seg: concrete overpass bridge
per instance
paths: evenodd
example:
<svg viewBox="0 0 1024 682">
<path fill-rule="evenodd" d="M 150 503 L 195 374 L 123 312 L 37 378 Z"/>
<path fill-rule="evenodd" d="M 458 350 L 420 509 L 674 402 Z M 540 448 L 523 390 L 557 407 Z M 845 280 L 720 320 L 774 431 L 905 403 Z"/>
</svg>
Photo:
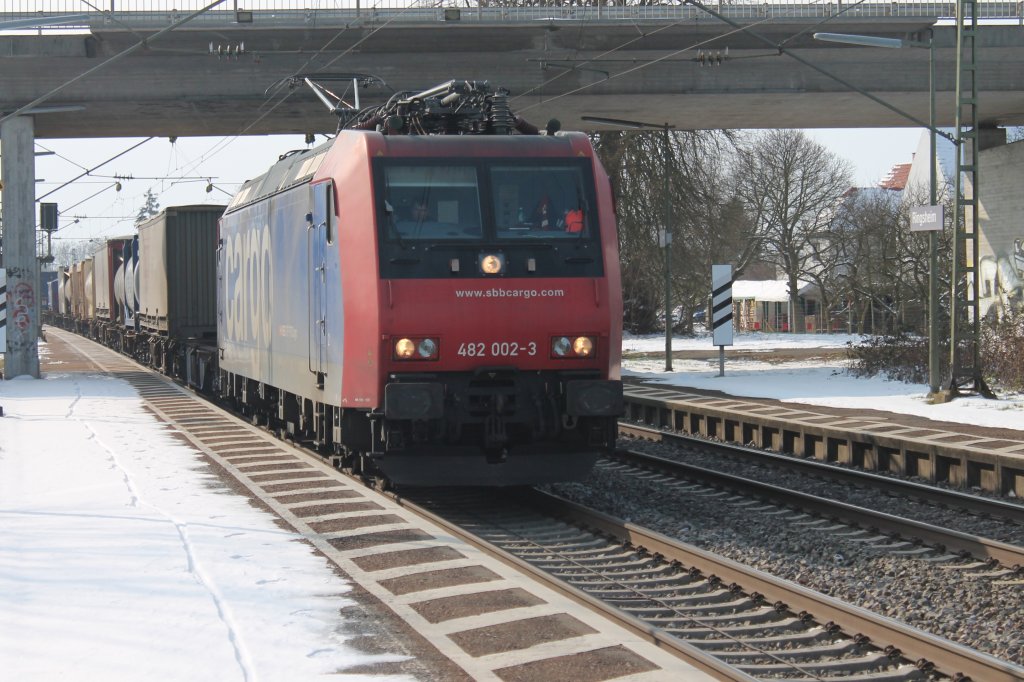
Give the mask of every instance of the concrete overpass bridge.
<svg viewBox="0 0 1024 682">
<path fill-rule="evenodd" d="M 386 85 L 363 95 L 363 106 L 385 100 L 392 91 L 421 89 L 449 79 L 487 80 L 511 89 L 513 109 L 538 124 L 557 116 L 567 128 L 583 128 L 582 115 L 662 121 L 681 129 L 799 127 L 867 127 L 917 125 L 928 118 L 928 51 L 837 46 L 812 40 L 814 31 L 919 39 L 926 37 L 938 18 L 953 15 L 955 3 L 916 2 L 784 4 L 776 0 L 747 4 L 623 4 L 622 0 L 465 0 L 465 7 L 443 0 L 424 6 L 423 0 L 384 0 L 368 9 L 358 0 L 341 0 L 328 10 L 305 9 L 301 0 L 222 0 L 192 19 L 190 13 L 207 5 L 205 0 L 101 0 L 106 12 L 81 12 L 78 0 L 4 0 L 0 32 L 25 26 L 78 27 L 74 33 L 41 28 L 31 35 L 0 35 L 0 137 L 3 186 L 4 258 L 9 290 L 18 292 L 21 318 L 7 332 L 8 376 L 40 375 L 36 340 L 39 327 L 35 241 L 34 138 L 41 137 L 181 136 L 333 132 L 337 121 L 310 91 L 280 86 L 295 75 L 338 72 L 370 74 Z M 980 125 L 1024 125 L 1024 32 L 1021 1 L 970 3 L 979 16 L 1011 18 L 1011 25 L 982 27 L 975 39 Z M 953 124 L 956 75 L 955 28 L 934 28 L 937 63 L 938 125 Z M 892 106 L 887 109 L 856 90 L 873 92 Z"/>
<path fill-rule="evenodd" d="M 792 4 L 775 2 L 744 4 L 707 3 L 708 10 L 690 5 L 558 5 L 506 6 L 502 3 L 466 0 L 473 6 L 380 4 L 369 8 L 351 0 L 325 10 L 301 9 L 301 0 L 249 0 L 229 0 L 173 30 L 159 33 L 209 2 L 197 0 L 102 0 L 107 11 L 66 16 L 84 5 L 74 0 L 5 0 L 0 22 L 41 21 L 62 17 L 80 30 L 69 34 L 53 26 L 18 35 L 0 35 L 0 116 L 5 116 L 145 40 L 146 45 L 73 83 L 33 110 L 36 137 L 177 136 L 333 132 L 336 120 L 308 89 L 279 87 L 282 80 L 297 74 L 327 72 L 372 74 L 387 84 L 361 93 L 362 105 L 382 102 L 392 91 L 427 87 L 447 79 L 488 80 L 511 89 L 513 110 L 538 124 L 557 116 L 567 128 L 588 127 L 579 117 L 589 115 L 673 123 L 678 129 L 739 128 L 887 127 L 916 124 L 784 53 L 780 47 L 856 87 L 867 90 L 921 121 L 928 119 L 928 50 L 851 47 L 811 39 L 814 31 L 925 39 L 936 20 L 954 14 L 956 3 L 890 2 Z M 1021 1 L 977 3 L 979 17 L 1003 17 L 1008 25 L 980 27 L 977 42 L 980 122 L 985 126 L 1024 124 L 1024 32 Z M 953 125 L 956 72 L 955 26 L 935 26 L 938 124 Z"/>
</svg>

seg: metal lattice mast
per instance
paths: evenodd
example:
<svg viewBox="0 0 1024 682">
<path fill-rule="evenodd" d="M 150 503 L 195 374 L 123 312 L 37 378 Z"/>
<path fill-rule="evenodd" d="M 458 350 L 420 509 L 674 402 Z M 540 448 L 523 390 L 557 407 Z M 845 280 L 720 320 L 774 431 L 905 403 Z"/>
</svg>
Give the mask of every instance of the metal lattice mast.
<svg viewBox="0 0 1024 682">
<path fill-rule="evenodd" d="M 980 358 L 980 291 L 979 252 L 980 244 L 978 187 L 979 134 L 976 49 L 977 23 L 977 9 L 975 0 L 958 0 L 957 7 L 956 109 L 955 124 L 958 143 L 956 147 L 954 239 L 952 267 L 950 358 L 951 375 L 949 389 L 954 393 L 973 393 L 991 395 L 982 376 Z"/>
</svg>

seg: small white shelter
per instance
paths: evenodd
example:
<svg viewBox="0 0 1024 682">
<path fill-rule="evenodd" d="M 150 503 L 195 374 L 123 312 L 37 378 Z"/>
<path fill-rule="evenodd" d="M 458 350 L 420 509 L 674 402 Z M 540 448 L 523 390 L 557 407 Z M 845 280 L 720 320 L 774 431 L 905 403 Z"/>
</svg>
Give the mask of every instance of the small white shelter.
<svg viewBox="0 0 1024 682">
<path fill-rule="evenodd" d="M 789 289 L 787 280 L 738 280 L 733 283 L 734 317 L 737 331 L 790 332 L 791 317 Z M 818 332 L 817 310 L 819 298 L 816 285 L 805 281 L 798 280 L 798 298 L 801 309 L 798 319 L 802 318 L 808 332 Z"/>
</svg>

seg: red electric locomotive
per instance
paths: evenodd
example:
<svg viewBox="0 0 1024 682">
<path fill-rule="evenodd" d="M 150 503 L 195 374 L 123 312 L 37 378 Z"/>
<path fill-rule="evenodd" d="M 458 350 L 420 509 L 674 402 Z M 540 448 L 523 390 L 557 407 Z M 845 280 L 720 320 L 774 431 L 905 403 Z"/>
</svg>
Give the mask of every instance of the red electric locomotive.
<svg viewBox="0 0 1024 682">
<path fill-rule="evenodd" d="M 319 147 L 285 156 L 264 175 L 243 185 L 221 220 L 218 262 L 218 343 L 221 392 L 258 420 L 316 444 L 348 467 L 408 485 L 518 485 L 582 478 L 600 453 L 614 446 L 623 390 L 619 379 L 622 307 L 617 240 L 609 182 L 586 136 L 578 133 L 514 134 L 536 132 L 509 112 L 503 94 L 479 83 L 452 83 L 423 93 L 398 95 L 388 105 L 353 119 L 333 140 Z"/>
</svg>

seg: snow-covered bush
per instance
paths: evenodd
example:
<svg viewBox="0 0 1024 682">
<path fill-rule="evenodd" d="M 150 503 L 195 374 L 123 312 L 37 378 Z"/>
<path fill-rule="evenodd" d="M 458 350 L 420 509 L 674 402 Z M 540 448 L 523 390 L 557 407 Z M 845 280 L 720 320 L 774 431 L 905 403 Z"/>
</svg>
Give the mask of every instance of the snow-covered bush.
<svg viewBox="0 0 1024 682">
<path fill-rule="evenodd" d="M 1019 310 L 1003 315 L 998 322 L 984 324 L 982 331 L 982 366 L 986 379 L 991 387 L 1009 391 L 1024 391 L 1024 310 Z"/>
<path fill-rule="evenodd" d="M 847 356 L 850 362 L 849 372 L 858 377 L 882 376 L 910 383 L 928 383 L 928 337 L 906 334 L 866 337 L 861 343 L 847 343 Z M 1024 310 L 1003 315 L 998 321 L 984 320 L 981 331 L 981 365 L 985 380 L 992 389 L 998 391 L 1024 391 Z M 945 384 L 949 382 L 949 352 L 948 339 L 942 338 L 939 349 L 940 383 Z"/>
<path fill-rule="evenodd" d="M 847 356 L 850 361 L 849 370 L 853 376 L 862 377 L 884 376 L 890 379 L 911 383 L 928 383 L 928 341 L 927 337 L 902 333 L 893 335 L 877 336 L 867 336 L 859 343 L 848 342 L 847 347 Z M 944 346 L 939 356 L 944 358 L 941 377 L 948 371 L 948 350 Z"/>
</svg>

